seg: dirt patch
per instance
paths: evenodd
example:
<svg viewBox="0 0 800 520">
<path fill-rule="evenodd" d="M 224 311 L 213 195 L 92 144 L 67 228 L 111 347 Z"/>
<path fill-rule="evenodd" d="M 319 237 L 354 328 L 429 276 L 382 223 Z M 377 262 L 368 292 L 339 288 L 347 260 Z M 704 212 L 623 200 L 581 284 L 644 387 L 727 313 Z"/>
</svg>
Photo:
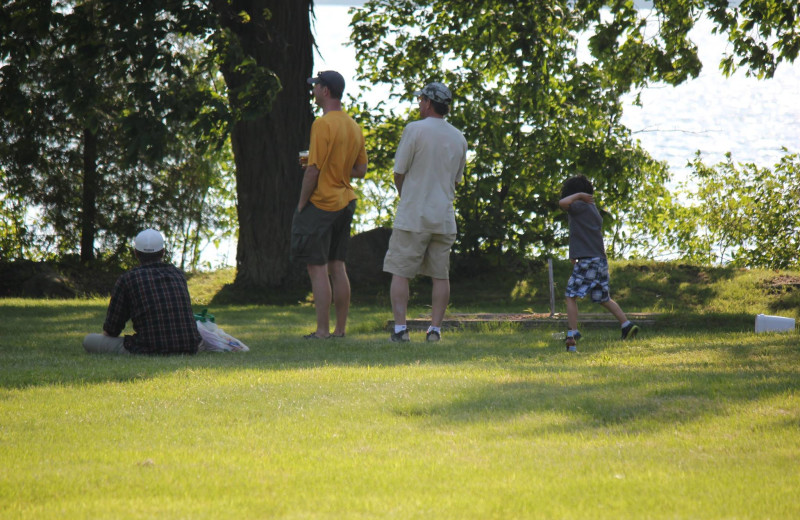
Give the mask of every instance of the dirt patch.
<svg viewBox="0 0 800 520">
<path fill-rule="evenodd" d="M 706 272 L 704 271 L 700 271 L 697 275 L 697 282 L 706 284 L 712 282 L 711 276 Z"/>
<path fill-rule="evenodd" d="M 795 295 L 797 294 L 800 289 L 800 276 L 790 275 L 779 275 L 765 281 L 763 286 L 767 294 L 778 297 L 782 300 L 785 298 L 796 299 Z M 795 304 L 788 303 L 789 308 L 795 305 Z"/>
<path fill-rule="evenodd" d="M 775 287 L 780 286 L 791 286 L 800 287 L 800 276 L 786 275 L 780 275 L 770 279 L 766 283 L 767 285 Z"/>
</svg>

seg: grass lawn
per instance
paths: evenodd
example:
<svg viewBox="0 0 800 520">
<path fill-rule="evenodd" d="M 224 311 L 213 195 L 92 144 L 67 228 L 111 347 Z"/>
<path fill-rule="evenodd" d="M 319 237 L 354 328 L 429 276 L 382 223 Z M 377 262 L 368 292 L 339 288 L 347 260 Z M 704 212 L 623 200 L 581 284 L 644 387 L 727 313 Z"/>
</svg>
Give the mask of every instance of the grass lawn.
<svg viewBox="0 0 800 520">
<path fill-rule="evenodd" d="M 84 334 L 100 330 L 107 302 L 104 298 L 61 301 L 0 299 L 0 516 L 6 518 L 292 518 L 502 519 L 519 518 L 800 518 L 800 340 L 797 332 L 754 335 L 752 322 L 757 311 L 797 317 L 796 294 L 761 289 L 772 273 L 711 271 L 701 284 L 681 281 L 679 268 L 619 264 L 620 302 L 627 311 L 664 313 L 655 326 L 645 328 L 635 342 L 619 342 L 616 328 L 584 328 L 578 354 L 568 355 L 550 328 L 523 330 L 507 324 L 445 333 L 441 343 L 426 345 L 420 332 L 406 345 L 391 344 L 382 328 L 390 316 L 388 305 L 355 303 L 346 339 L 307 341 L 297 338 L 313 329 L 312 306 L 211 305 L 219 325 L 251 347 L 250 353 L 163 358 L 88 356 L 79 345 Z M 541 286 L 519 282 L 491 284 L 496 300 L 466 283 L 454 289 L 454 312 L 519 310 L 540 305 Z M 200 310 L 213 291 L 195 279 L 192 291 Z M 424 312 L 424 285 L 413 313 Z"/>
</svg>

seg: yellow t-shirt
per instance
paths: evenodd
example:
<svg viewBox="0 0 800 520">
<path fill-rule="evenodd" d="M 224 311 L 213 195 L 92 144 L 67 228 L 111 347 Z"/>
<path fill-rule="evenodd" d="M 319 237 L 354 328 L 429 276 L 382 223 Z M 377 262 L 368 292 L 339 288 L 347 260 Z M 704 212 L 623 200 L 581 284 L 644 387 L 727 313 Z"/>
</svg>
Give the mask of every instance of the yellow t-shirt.
<svg viewBox="0 0 800 520">
<path fill-rule="evenodd" d="M 320 209 L 327 211 L 339 211 L 357 198 L 350 184 L 351 173 L 353 166 L 367 163 L 367 158 L 363 133 L 357 123 L 344 111 L 330 111 L 321 117 L 316 119 L 312 125 L 308 164 L 316 166 L 320 171 L 317 186 L 310 198 L 310 202 Z"/>
</svg>

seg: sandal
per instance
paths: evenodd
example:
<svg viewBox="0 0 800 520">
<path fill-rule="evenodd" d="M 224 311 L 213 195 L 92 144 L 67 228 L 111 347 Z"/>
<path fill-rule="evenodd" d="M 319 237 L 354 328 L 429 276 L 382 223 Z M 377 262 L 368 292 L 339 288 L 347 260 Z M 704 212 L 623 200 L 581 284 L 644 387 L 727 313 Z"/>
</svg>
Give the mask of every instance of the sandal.
<svg viewBox="0 0 800 520">
<path fill-rule="evenodd" d="M 328 339 L 331 337 L 330 335 L 325 337 L 317 335 L 315 331 L 311 333 L 303 336 L 303 339 L 309 340 L 314 339 Z"/>
</svg>

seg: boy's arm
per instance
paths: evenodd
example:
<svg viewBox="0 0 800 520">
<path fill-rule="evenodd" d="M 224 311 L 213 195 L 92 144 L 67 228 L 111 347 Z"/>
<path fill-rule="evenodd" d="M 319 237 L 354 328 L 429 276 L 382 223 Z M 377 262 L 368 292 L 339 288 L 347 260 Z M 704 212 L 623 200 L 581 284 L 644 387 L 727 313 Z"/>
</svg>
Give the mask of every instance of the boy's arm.
<svg viewBox="0 0 800 520">
<path fill-rule="evenodd" d="M 568 211 L 572 203 L 578 200 L 580 200 L 588 204 L 594 204 L 594 199 L 592 195 L 582 192 L 580 192 L 563 198 L 559 201 L 559 205 L 562 210 Z"/>
</svg>

